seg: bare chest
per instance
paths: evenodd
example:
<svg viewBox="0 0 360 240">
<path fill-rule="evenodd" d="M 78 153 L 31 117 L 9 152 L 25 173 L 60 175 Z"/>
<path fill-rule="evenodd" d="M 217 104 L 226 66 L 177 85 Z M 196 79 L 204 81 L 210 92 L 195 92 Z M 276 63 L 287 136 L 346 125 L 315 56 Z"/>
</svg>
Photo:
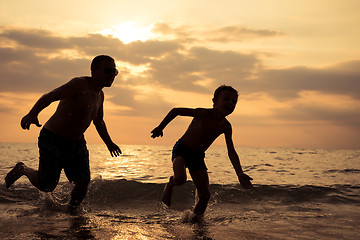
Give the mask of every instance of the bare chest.
<svg viewBox="0 0 360 240">
<path fill-rule="evenodd" d="M 204 138 L 210 139 L 214 139 L 218 137 L 223 131 L 223 125 L 224 125 L 222 121 L 218 121 L 210 119 L 194 119 L 191 123 L 189 127 L 189 130 L 194 134 Z"/>
<path fill-rule="evenodd" d="M 95 117 L 101 105 L 101 99 L 99 95 L 99 94 L 84 91 L 84 92 L 79 93 L 68 99 L 64 100 L 60 102 L 59 107 L 63 109 L 62 110 L 66 111 L 72 115 L 75 116 L 81 116 L 87 118 L 91 118 Z"/>
</svg>

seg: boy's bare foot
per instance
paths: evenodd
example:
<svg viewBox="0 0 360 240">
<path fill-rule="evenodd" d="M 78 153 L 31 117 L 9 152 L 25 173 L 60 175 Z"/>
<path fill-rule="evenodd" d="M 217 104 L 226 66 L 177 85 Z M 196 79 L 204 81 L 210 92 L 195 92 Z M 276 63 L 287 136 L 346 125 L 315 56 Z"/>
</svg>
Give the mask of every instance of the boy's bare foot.
<svg viewBox="0 0 360 240">
<path fill-rule="evenodd" d="M 8 188 L 17 180 L 26 173 L 24 171 L 25 164 L 21 162 L 18 162 L 11 171 L 6 175 L 5 180 L 6 184 L 6 188 Z"/>
<path fill-rule="evenodd" d="M 162 202 L 169 207 L 170 207 L 171 203 L 172 191 L 174 185 L 173 181 L 173 177 L 171 176 L 168 183 L 166 184 L 162 194 Z"/>
</svg>

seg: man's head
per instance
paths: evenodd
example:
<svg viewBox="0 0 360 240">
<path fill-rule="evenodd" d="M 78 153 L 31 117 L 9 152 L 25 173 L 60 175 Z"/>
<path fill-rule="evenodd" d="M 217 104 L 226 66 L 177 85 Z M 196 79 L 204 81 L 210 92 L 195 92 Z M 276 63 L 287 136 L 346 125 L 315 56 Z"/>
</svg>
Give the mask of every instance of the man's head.
<svg viewBox="0 0 360 240">
<path fill-rule="evenodd" d="M 104 84 L 106 87 L 110 87 L 115 77 L 118 73 L 118 71 L 115 66 L 115 62 L 113 58 L 109 56 L 105 55 L 100 55 L 95 57 L 92 61 L 91 66 L 91 72 L 93 77 L 98 78 L 104 80 Z"/>
<path fill-rule="evenodd" d="M 225 116 L 230 114 L 234 111 L 238 98 L 238 92 L 233 87 L 225 85 L 222 85 L 215 90 L 213 99 L 212 99 L 214 104 L 214 108 L 217 108 L 224 112 Z"/>
</svg>

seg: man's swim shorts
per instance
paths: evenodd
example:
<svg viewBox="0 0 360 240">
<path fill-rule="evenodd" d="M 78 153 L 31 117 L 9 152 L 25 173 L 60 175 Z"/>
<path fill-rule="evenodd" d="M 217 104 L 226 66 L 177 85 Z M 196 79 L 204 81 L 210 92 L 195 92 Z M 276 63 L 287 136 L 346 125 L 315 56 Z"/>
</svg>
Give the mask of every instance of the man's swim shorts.
<svg viewBox="0 0 360 240">
<path fill-rule="evenodd" d="M 73 182 L 79 179 L 90 181 L 89 157 L 89 153 L 86 146 L 86 142 L 83 135 L 79 140 L 73 140 L 64 138 L 42 127 L 38 140 L 39 152 L 39 180 L 40 190 L 47 192 L 53 191 L 57 185 L 60 177 L 61 171 L 63 169 L 69 181 Z"/>
</svg>

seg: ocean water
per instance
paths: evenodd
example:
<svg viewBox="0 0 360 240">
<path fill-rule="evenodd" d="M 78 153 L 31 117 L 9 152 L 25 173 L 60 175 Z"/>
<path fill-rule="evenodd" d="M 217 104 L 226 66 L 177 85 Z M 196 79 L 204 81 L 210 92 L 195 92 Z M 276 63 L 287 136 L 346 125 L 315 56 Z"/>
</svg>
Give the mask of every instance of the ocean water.
<svg viewBox="0 0 360 240">
<path fill-rule="evenodd" d="M 0 239 L 220 239 L 360 239 L 360 150 L 293 149 L 269 148 L 249 148 L 237 147 L 244 171 L 253 178 L 254 190 L 243 190 L 238 184 L 236 175 L 227 156 L 225 147 L 213 146 L 206 152 L 206 161 L 209 171 L 212 197 L 204 218 L 200 223 L 190 223 L 187 219 L 197 194 L 190 177 L 185 185 L 174 188 L 173 204 L 170 209 L 161 204 L 160 199 L 163 188 L 171 173 L 171 146 L 158 146 L 126 145 L 120 146 L 124 154 L 117 158 L 112 158 L 104 145 L 89 145 L 92 178 L 87 196 L 84 201 L 80 213 L 74 216 L 67 213 L 67 205 L 72 187 L 63 173 L 58 186 L 53 193 L 42 193 L 31 186 L 26 177 L 21 177 L 9 190 L 4 187 L 4 176 L 19 160 L 37 169 L 38 161 L 38 151 L 36 143 L 0 143 Z"/>
</svg>

